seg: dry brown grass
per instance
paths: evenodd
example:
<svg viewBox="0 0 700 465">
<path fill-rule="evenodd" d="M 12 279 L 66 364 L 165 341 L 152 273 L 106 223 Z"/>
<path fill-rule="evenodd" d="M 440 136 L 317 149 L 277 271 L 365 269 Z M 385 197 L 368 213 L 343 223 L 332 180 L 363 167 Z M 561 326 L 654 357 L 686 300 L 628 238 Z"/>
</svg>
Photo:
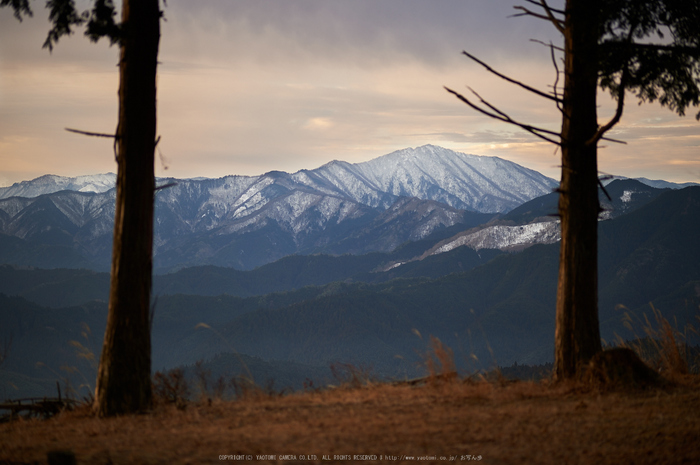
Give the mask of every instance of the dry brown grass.
<svg viewBox="0 0 700 465">
<path fill-rule="evenodd" d="M 618 335 L 617 345 L 629 348 L 636 352 L 645 363 L 663 374 L 666 378 L 671 379 L 682 377 L 690 372 L 690 366 L 694 361 L 689 360 L 690 356 L 687 345 L 688 333 L 698 334 L 698 329 L 689 324 L 682 330 L 678 329 L 677 323 L 673 325 L 662 315 L 660 311 L 650 304 L 653 317 L 651 321 L 645 312 L 642 319 L 634 317 L 629 311 L 625 312 L 622 322 L 626 328 L 636 335 L 636 339 L 632 342 L 622 340 Z M 641 338 L 636 332 L 634 326 L 641 326 L 645 335 Z M 700 322 L 700 313 L 697 318 Z"/>
<path fill-rule="evenodd" d="M 253 396 L 232 402 L 219 401 L 192 403 L 179 410 L 175 404 L 161 404 L 152 413 L 98 420 L 87 409 L 63 413 L 51 420 L 23 420 L 0 425 L 0 463 L 46 463 L 47 453 L 54 450 L 72 450 L 80 463 L 99 464 L 142 463 L 218 463 L 222 454 L 255 458 L 259 455 L 275 456 L 267 462 L 280 462 L 283 455 L 293 455 L 298 462 L 322 462 L 323 456 L 358 455 L 377 455 L 377 462 L 388 462 L 387 455 L 408 461 L 407 456 L 429 458 L 428 462 L 440 462 L 441 457 L 467 463 L 466 455 L 481 457 L 483 463 L 583 463 L 608 464 L 631 463 L 700 463 L 700 415 L 700 382 L 697 377 L 688 376 L 673 388 L 602 393 L 578 384 L 558 384 L 523 382 L 505 384 L 456 380 L 417 386 L 380 384 L 295 394 L 281 397 Z"/>
<path fill-rule="evenodd" d="M 424 363 L 429 374 L 428 378 L 429 382 L 434 383 L 438 381 L 450 380 L 457 377 L 457 371 L 454 359 L 454 355 L 452 349 L 443 344 L 439 338 L 431 335 L 429 349 L 427 353 L 424 357 Z"/>
</svg>

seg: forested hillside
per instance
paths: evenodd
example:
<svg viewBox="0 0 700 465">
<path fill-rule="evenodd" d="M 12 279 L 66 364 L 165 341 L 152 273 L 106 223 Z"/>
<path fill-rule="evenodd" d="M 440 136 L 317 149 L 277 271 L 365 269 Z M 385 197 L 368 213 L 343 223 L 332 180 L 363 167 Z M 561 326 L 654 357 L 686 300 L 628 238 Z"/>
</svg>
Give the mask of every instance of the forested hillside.
<svg viewBox="0 0 700 465">
<path fill-rule="evenodd" d="M 157 294 L 154 299 L 153 358 L 155 370 L 209 360 L 223 353 L 240 353 L 270 362 L 287 361 L 325 369 L 336 361 L 370 368 L 377 376 L 408 377 L 424 374 L 423 359 L 433 335 L 452 348 L 460 370 L 472 370 L 514 364 L 539 364 L 551 361 L 553 348 L 554 306 L 558 260 L 558 244 L 532 246 L 520 253 L 502 254 L 470 270 L 437 277 L 401 278 L 379 283 L 343 279 L 327 284 L 256 296 Z M 629 214 L 600 223 L 600 313 L 602 337 L 607 341 L 643 336 L 644 313 L 653 321 L 650 302 L 680 329 L 698 322 L 700 295 L 700 188 L 664 192 L 655 200 Z M 39 280 L 33 285 L 22 278 L 15 284 L 26 298 L 2 296 L 0 338 L 12 339 L 12 347 L 3 372 L 4 379 L 17 375 L 49 379 L 65 376 L 60 367 L 86 362 L 74 340 L 97 354 L 106 315 L 106 302 L 95 302 L 52 309 L 26 301 L 34 291 L 51 289 L 53 271 L 23 270 Z M 269 283 L 281 283 L 288 288 L 329 273 L 340 262 L 348 273 L 365 273 L 361 257 L 318 257 L 293 257 L 269 270 Z M 193 290 L 207 285 L 212 292 L 238 278 L 218 268 L 183 271 L 171 289 Z M 105 277 L 95 272 L 64 272 L 66 281 L 54 280 L 57 299 L 69 299 L 68 293 L 92 291 Z M 435 269 L 456 269 L 477 255 L 469 249 L 463 248 L 433 257 Z M 632 332 L 622 323 L 626 312 L 632 316 Z M 262 275 L 252 274 L 249 286 Z M 79 382 L 78 374 L 71 374 L 74 384 Z M 688 343 L 697 344 L 691 331 Z"/>
</svg>

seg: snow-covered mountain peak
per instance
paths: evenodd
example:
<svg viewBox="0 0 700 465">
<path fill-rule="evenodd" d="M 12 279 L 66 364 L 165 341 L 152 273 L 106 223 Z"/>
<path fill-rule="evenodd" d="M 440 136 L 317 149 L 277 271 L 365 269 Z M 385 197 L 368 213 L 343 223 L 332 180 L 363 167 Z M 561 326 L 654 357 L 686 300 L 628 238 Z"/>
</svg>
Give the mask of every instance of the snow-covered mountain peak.
<svg viewBox="0 0 700 465">
<path fill-rule="evenodd" d="M 24 181 L 12 184 L 12 186 L 0 188 L 0 199 L 15 197 L 24 197 L 31 198 L 66 190 L 84 192 L 91 192 L 100 193 L 105 192 L 115 187 L 116 177 L 115 173 L 105 173 L 107 174 L 86 175 L 74 177 L 65 177 L 53 175 L 45 175 L 30 181 Z"/>
<path fill-rule="evenodd" d="M 524 202 L 548 193 L 559 183 L 539 173 L 498 157 L 486 157 L 461 153 L 433 145 L 426 145 L 420 147 L 403 149 L 369 161 L 353 165 L 356 173 L 381 190 L 399 196 L 408 196 L 436 200 L 457 208 L 483 212 L 501 212 L 508 211 Z"/>
</svg>

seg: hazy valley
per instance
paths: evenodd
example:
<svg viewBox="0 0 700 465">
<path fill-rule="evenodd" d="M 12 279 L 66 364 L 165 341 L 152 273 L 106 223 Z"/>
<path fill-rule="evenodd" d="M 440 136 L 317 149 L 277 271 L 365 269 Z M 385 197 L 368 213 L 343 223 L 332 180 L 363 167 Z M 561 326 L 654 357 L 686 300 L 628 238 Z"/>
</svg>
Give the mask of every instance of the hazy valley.
<svg viewBox="0 0 700 465">
<path fill-rule="evenodd" d="M 153 369 L 164 370 L 201 361 L 214 372 L 238 373 L 244 364 L 260 384 L 274 378 L 278 386 L 299 388 L 306 378 L 322 385 L 332 377 L 328 366 L 337 362 L 361 366 L 384 378 L 411 378 L 425 373 L 423 359 L 433 335 L 453 349 L 458 367 L 462 372 L 514 364 L 550 363 L 553 354 L 554 306 L 558 260 L 555 181 L 503 160 L 466 156 L 432 146 L 400 151 L 359 166 L 335 161 L 316 170 L 292 174 L 273 172 L 257 177 L 228 177 L 215 180 L 159 180 L 159 184 L 176 184 L 157 193 L 153 342 Z M 54 389 L 56 379 L 68 379 L 77 391 L 90 392 L 106 319 L 109 277 L 106 271 L 110 247 L 113 192 L 94 180 L 59 182 L 53 178 L 13 188 L 31 196 L 0 199 L 0 338 L 12 341 L 9 357 L 0 369 L 2 396 L 35 395 Z M 662 190 L 634 180 L 617 179 L 608 184 L 600 196 L 604 209 L 599 226 L 601 331 L 606 341 L 639 336 L 622 324 L 625 310 L 641 320 L 652 304 L 681 327 L 696 320 L 700 298 L 700 187 Z M 86 187 L 103 192 L 78 192 Z"/>
</svg>

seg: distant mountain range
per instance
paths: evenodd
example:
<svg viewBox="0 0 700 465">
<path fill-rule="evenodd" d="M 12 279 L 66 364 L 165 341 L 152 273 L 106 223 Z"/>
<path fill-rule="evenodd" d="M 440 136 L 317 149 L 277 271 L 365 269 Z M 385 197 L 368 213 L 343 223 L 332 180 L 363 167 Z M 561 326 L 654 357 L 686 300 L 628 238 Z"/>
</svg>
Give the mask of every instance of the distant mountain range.
<svg viewBox="0 0 700 465">
<path fill-rule="evenodd" d="M 314 170 L 304 170 L 291 174 L 275 171 L 259 176 L 229 176 L 217 179 L 193 180 L 162 179 L 158 182 L 175 185 L 157 192 L 154 246 L 154 266 L 162 270 L 172 270 L 186 266 L 211 264 L 247 270 L 295 253 L 361 254 L 376 251 L 389 252 L 405 242 L 423 239 L 437 231 L 459 225 L 469 229 L 534 198 L 550 192 L 557 181 L 500 158 L 466 155 L 435 146 L 425 146 L 414 149 L 405 149 L 364 163 L 352 164 L 336 161 Z M 106 190 L 111 174 L 94 177 L 64 178 L 45 176 L 33 181 L 14 185 L 2 191 L 2 196 L 15 195 L 0 200 L 0 262 L 45 267 L 82 267 L 105 270 L 109 267 L 114 206 L 114 190 Z"/>
<path fill-rule="evenodd" d="M 552 360 L 559 233 L 555 181 L 502 159 L 459 154 L 433 145 L 399 151 L 362 164 L 333 162 L 314 170 L 294 173 L 272 172 L 253 177 L 231 176 L 218 179 L 158 180 L 158 184 L 176 184 L 156 194 L 155 265 L 161 273 L 154 277 L 153 367 L 157 370 L 203 361 L 211 372 L 233 374 L 245 368 L 263 385 L 270 377 L 297 388 L 308 378 L 321 385 L 333 362 L 350 363 L 391 378 L 420 376 L 431 334 L 453 349 L 458 367 L 464 371 L 514 363 L 544 363 Z M 0 349 L 11 341 L 9 355 L 0 370 L 0 398 L 53 394 L 57 377 L 67 379 L 78 392 L 90 392 L 106 319 L 114 203 L 113 174 L 72 178 L 46 176 L 0 190 L 0 256 Z M 681 327 L 695 322 L 700 295 L 700 186 L 680 189 L 657 188 L 633 179 L 614 179 L 601 188 L 599 296 L 601 329 L 605 341 L 636 337 L 622 322 L 625 311 L 639 324 L 650 302 Z"/>
<path fill-rule="evenodd" d="M 160 178 L 159 183 L 197 184 L 201 183 L 215 190 L 209 193 L 219 201 L 234 201 L 228 204 L 242 209 L 239 214 L 253 206 L 247 200 L 273 183 L 283 190 L 304 189 L 311 192 L 351 199 L 359 204 L 386 209 L 400 197 L 413 197 L 424 200 L 433 200 L 458 209 L 488 213 L 508 211 L 526 201 L 550 191 L 558 183 L 534 171 L 500 158 L 469 155 L 430 145 L 402 150 L 365 162 L 354 164 L 341 161 L 333 161 L 314 170 L 304 170 L 291 174 L 275 171 L 259 176 L 229 176 L 218 179 L 182 179 Z M 71 178 L 48 175 L 0 188 L 0 199 L 15 197 L 32 198 L 65 190 L 81 192 L 105 193 L 114 187 L 116 176 L 112 173 Z M 214 192 L 218 185 L 235 192 Z M 241 194 L 240 189 L 244 189 L 245 197 L 232 199 L 231 194 Z"/>
<path fill-rule="evenodd" d="M 512 178 L 508 180 L 507 171 L 512 169 L 515 164 L 499 158 L 468 155 L 431 145 L 401 150 L 367 162 L 355 164 L 339 161 L 333 161 L 315 170 L 303 170 L 291 175 L 300 182 L 331 193 L 344 193 L 364 204 L 377 205 L 383 193 L 389 192 L 396 196 L 406 196 L 440 201 L 454 207 L 485 212 L 498 212 L 512 209 L 521 203 L 544 193 L 536 188 L 524 196 L 518 194 L 520 187 L 515 185 Z M 66 190 L 84 192 L 104 193 L 115 187 L 116 178 L 115 173 L 65 177 L 48 174 L 32 180 L 19 182 L 7 187 L 0 187 L 0 199 L 15 197 L 31 198 Z M 648 186 L 659 189 L 677 189 L 700 185 L 696 183 L 675 183 L 662 180 L 651 180 L 643 177 L 634 179 Z M 415 180 L 428 188 L 434 184 L 441 186 L 443 199 L 452 199 L 445 202 L 438 195 L 421 191 Z M 536 179 L 551 187 L 552 180 L 521 166 L 524 175 L 536 174 Z M 631 179 L 621 176 L 614 176 L 603 181 L 604 186 L 615 180 Z M 209 181 L 209 178 L 194 178 L 174 181 Z M 161 185 L 170 182 L 172 178 L 158 178 Z M 454 186 L 463 186 L 462 193 L 454 192 Z M 357 191 L 357 186 L 366 182 L 371 184 Z M 485 187 L 492 183 L 491 190 Z M 507 199 L 515 199 L 513 204 Z M 489 201 L 486 196 L 496 200 Z M 505 166 L 506 172 L 500 172 Z M 505 204 L 505 208 L 498 207 Z"/>
<path fill-rule="evenodd" d="M 431 253 L 440 253 L 463 244 L 478 249 L 518 250 L 539 243 L 558 241 L 558 225 L 550 215 L 556 212 L 555 180 L 500 158 L 467 155 L 431 145 L 398 151 L 358 165 L 335 161 L 314 170 L 303 170 L 292 174 L 276 171 L 257 176 L 229 176 L 217 179 L 158 179 L 158 185 L 172 185 L 157 192 L 154 246 L 154 264 L 156 272 L 162 273 L 190 266 L 213 265 L 248 270 L 294 254 L 361 254 L 392 251 L 404 243 L 424 240 L 443 241 Z M 0 263 L 47 268 L 84 268 L 108 271 L 111 256 L 114 203 L 113 174 L 65 178 L 49 175 L 0 189 Z M 623 189 L 610 197 L 600 195 L 609 219 L 638 204 L 640 199 L 651 199 L 653 195 L 639 193 L 659 191 L 633 180 L 616 179 L 606 189 Z M 407 262 L 398 261 L 388 266 L 399 266 Z"/>
<path fill-rule="evenodd" d="M 176 272 L 154 276 L 153 292 L 155 296 L 178 293 L 196 295 L 216 295 L 225 294 L 246 297 L 293 290 L 308 286 L 324 285 L 335 281 L 377 283 L 399 278 L 427 277 L 436 278 L 455 272 L 467 271 L 484 264 L 504 252 L 518 251 L 536 244 L 551 244 L 558 241 L 558 222 L 549 215 L 556 211 L 556 194 L 548 194 L 524 204 L 506 215 L 475 227 L 464 230 L 462 223 L 442 230 L 424 239 L 406 243 L 390 252 L 335 256 L 326 254 L 292 255 L 249 271 L 208 265 L 183 268 Z M 0 293 L 22 296 L 42 305 L 55 307 L 76 305 L 89 300 L 108 300 L 109 276 L 107 272 L 97 273 L 90 270 L 41 270 L 11 265 L 0 265 Z M 605 203 L 604 219 L 616 218 L 643 207 L 668 190 L 654 189 L 633 180 L 618 180 L 608 185 L 607 191 L 614 201 Z"/>
<path fill-rule="evenodd" d="M 210 266 L 190 268 L 156 278 L 154 285 L 153 369 L 166 369 L 203 360 L 219 373 L 235 374 L 244 359 L 259 384 L 276 377 L 297 386 L 304 377 L 326 376 L 330 363 L 341 362 L 367 368 L 377 375 L 402 378 L 422 375 L 431 334 L 453 349 L 459 370 L 468 371 L 498 365 L 535 364 L 552 361 L 558 253 L 558 244 L 538 244 L 516 254 L 460 246 L 438 254 L 429 252 L 441 243 L 422 239 L 391 252 L 352 256 L 293 256 L 248 272 Z M 654 326 L 650 303 L 686 335 L 688 345 L 698 344 L 698 336 L 686 325 L 697 325 L 700 293 L 700 186 L 677 190 L 647 188 L 632 179 L 609 184 L 608 193 L 623 211 L 599 223 L 599 289 L 601 332 L 606 342 L 645 336 L 645 313 Z M 8 398 L 15 392 L 39 392 L 55 388 L 56 373 L 70 379 L 76 388 L 95 379 L 88 353 L 98 354 L 106 319 L 108 274 L 82 270 L 45 270 L 0 266 L 0 342 L 12 340 L 10 355 L 0 370 L 0 387 Z M 549 211 L 549 199 L 538 199 L 511 215 L 540 218 Z M 393 261 L 405 263 L 382 272 L 384 265 Z"/>
<path fill-rule="evenodd" d="M 699 183 L 692 182 L 680 183 L 676 183 L 663 180 L 652 180 L 642 177 L 637 178 L 632 178 L 650 187 L 661 189 L 682 189 L 687 187 L 698 186 L 700 185 Z M 614 180 L 619 180 L 632 179 L 627 177 L 619 176 L 613 176 L 609 179 L 602 181 L 605 186 L 610 182 Z"/>
</svg>

